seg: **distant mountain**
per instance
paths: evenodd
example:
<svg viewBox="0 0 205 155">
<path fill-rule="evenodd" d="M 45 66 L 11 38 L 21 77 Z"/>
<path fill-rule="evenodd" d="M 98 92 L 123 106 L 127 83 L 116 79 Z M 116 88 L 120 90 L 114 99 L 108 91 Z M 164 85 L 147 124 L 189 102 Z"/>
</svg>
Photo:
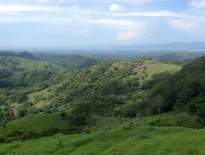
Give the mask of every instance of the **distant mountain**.
<svg viewBox="0 0 205 155">
<path fill-rule="evenodd" d="M 136 49 L 153 50 L 180 50 L 184 49 L 189 50 L 199 50 L 204 49 L 205 51 L 205 43 L 203 42 L 177 42 L 173 43 L 159 44 L 153 44 L 137 45 L 129 45 L 111 46 L 112 48 L 117 49 Z"/>
<path fill-rule="evenodd" d="M 37 60 L 39 59 L 30 53 L 26 51 L 17 52 L 9 51 L 0 51 L 0 56 L 6 56 L 17 57 L 33 60 Z"/>
<path fill-rule="evenodd" d="M 66 71 L 67 70 L 58 65 L 49 63 L 49 62 L 40 61 L 30 60 L 23 58 L 7 56 L 0 56 L 0 71 L 3 70 L 7 70 L 11 72 L 21 72 L 25 71 L 29 72 L 40 71 L 47 72 L 58 73 L 62 73 Z M 1 78 L 1 74 L 0 76 Z"/>
<path fill-rule="evenodd" d="M 70 53 L 83 52 L 94 52 L 100 50 L 106 51 L 110 52 L 110 50 L 194 50 L 204 50 L 205 52 L 205 42 L 174 42 L 172 43 L 168 43 L 150 44 L 137 44 L 121 45 L 123 44 L 115 45 L 97 45 L 79 46 L 40 46 L 30 47 L 32 46 L 24 47 L 18 47 L 12 48 L 13 50 L 26 49 L 28 50 L 26 51 L 31 51 L 36 52 L 37 50 L 42 52 L 43 53 L 54 53 L 56 49 L 57 50 L 60 50 L 64 52 L 62 53 L 67 53 L 69 49 L 72 52 Z"/>
<path fill-rule="evenodd" d="M 56 64 L 60 65 L 69 70 L 77 69 L 90 68 L 92 66 L 93 66 L 100 62 L 99 61 L 93 58 L 83 56 L 79 55 L 57 54 L 51 54 L 49 55 L 45 54 L 42 54 L 38 55 L 38 57 L 40 60 L 45 61 Z"/>
<path fill-rule="evenodd" d="M 87 46 L 72 47 L 68 47 L 66 48 L 79 49 L 94 49 L 111 50 L 204 50 L 205 52 L 205 43 L 203 42 L 176 42 L 172 43 L 156 44 L 147 44 L 141 45 L 137 44 L 129 45 L 98 45 L 100 46 L 95 45 Z"/>
</svg>

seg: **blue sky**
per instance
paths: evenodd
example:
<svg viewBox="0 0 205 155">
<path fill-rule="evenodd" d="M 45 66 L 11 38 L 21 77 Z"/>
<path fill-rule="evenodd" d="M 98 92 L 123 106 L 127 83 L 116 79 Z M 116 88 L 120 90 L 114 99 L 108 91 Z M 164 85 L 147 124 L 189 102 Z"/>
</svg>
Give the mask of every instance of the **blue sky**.
<svg viewBox="0 0 205 155">
<path fill-rule="evenodd" d="M 205 0 L 0 0 L 0 47 L 45 46 L 73 46 L 96 45 L 115 45 L 152 44 L 176 42 L 205 42 Z"/>
</svg>

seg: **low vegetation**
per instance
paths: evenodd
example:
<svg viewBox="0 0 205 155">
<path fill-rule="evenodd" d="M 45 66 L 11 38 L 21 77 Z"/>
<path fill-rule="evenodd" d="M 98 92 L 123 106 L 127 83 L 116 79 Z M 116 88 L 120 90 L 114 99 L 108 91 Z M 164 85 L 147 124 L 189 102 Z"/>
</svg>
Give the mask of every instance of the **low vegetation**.
<svg viewBox="0 0 205 155">
<path fill-rule="evenodd" d="M 161 61 L 149 59 L 145 59 L 130 61 L 110 60 L 99 63 L 101 64 L 93 63 L 91 67 L 85 66 L 80 70 L 71 70 L 68 66 L 60 67 L 67 64 L 61 64 L 60 57 L 48 57 L 53 61 L 59 61 L 61 66 L 51 64 L 47 62 L 36 61 L 13 57 L 8 57 L 2 56 L 0 63 L 0 142 L 0 155 L 3 154 L 113 154 L 117 155 L 130 154 L 203 154 L 205 149 L 202 149 L 203 142 L 199 140 L 197 144 L 189 143 L 200 134 L 205 125 L 205 111 L 204 100 L 205 102 L 204 68 L 205 57 L 199 58 L 185 65 L 179 62 L 165 60 Z M 38 144 L 37 150 L 33 152 L 29 149 Z M 182 148 L 182 144 L 188 147 Z"/>
<path fill-rule="evenodd" d="M 168 128 L 164 127 L 138 127 L 132 128 L 124 126 L 120 129 L 109 131 L 105 131 L 91 132 L 90 134 L 86 134 L 64 135 L 60 134 L 50 137 L 40 138 L 42 139 L 31 140 L 24 142 L 13 142 L 9 144 L 0 144 L 0 154 L 3 155 L 11 154 L 16 155 L 31 155 L 42 154 L 47 155 L 54 154 L 59 155 L 57 154 L 63 155 L 61 154 L 70 155 L 68 154 L 77 155 L 82 154 L 86 155 L 95 154 L 103 155 L 107 154 L 112 155 L 133 155 L 137 154 L 142 155 L 147 155 L 152 154 L 159 155 L 164 154 L 177 155 L 181 154 L 188 155 L 203 155 L 205 152 L 204 144 L 205 145 L 203 130 L 190 129 L 186 128 L 172 127 Z"/>
</svg>

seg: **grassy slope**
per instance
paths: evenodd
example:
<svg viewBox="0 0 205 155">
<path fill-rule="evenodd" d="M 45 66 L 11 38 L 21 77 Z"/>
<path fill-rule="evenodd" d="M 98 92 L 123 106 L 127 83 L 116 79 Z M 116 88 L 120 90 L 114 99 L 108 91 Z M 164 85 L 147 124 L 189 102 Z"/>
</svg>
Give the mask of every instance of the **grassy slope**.
<svg viewBox="0 0 205 155">
<path fill-rule="evenodd" d="M 46 61 L 51 63 L 60 65 L 69 70 L 77 69 L 90 68 L 90 67 L 95 65 L 99 63 L 99 61 L 95 59 L 89 57 L 85 57 L 80 55 L 68 55 L 64 54 L 66 55 L 53 54 L 49 55 L 41 54 L 38 56 L 40 60 Z"/>
<path fill-rule="evenodd" d="M 134 70 L 137 71 L 138 74 L 136 76 L 140 78 L 140 81 L 141 85 L 144 81 L 149 80 L 151 80 L 153 75 L 161 72 L 168 72 L 172 74 L 180 70 L 181 68 L 181 66 L 179 65 L 171 64 L 167 63 L 167 64 L 160 62 L 152 60 L 146 60 L 141 64 L 143 65 L 141 65 Z M 147 68 L 145 69 L 144 70 L 144 65 Z M 144 75 L 148 74 L 147 75 L 147 76 Z M 141 68 L 140 70 L 138 69 Z"/>
<path fill-rule="evenodd" d="M 141 62 L 136 61 L 137 63 L 129 61 L 127 62 L 128 64 L 128 66 L 134 65 L 136 67 L 135 68 L 132 73 L 136 72 L 138 73 L 134 75 L 134 74 L 127 76 L 126 78 L 130 79 L 139 77 L 139 81 L 141 85 L 144 81 L 152 79 L 152 76 L 155 74 L 167 71 L 167 72 L 174 73 L 180 70 L 182 66 L 173 64 L 166 63 L 168 64 L 159 61 L 151 60 L 143 60 L 142 62 L 140 61 Z M 44 106 L 50 104 L 51 100 L 55 93 L 53 92 L 56 88 L 57 85 L 52 86 L 51 84 L 50 86 L 50 91 L 46 90 L 44 90 L 40 92 L 36 92 L 28 95 L 30 101 L 34 103 L 35 99 L 34 100 L 35 96 L 41 96 L 46 99 L 41 101 L 37 102 L 35 106 L 39 108 Z M 116 62 L 118 70 L 115 72 L 122 72 L 119 70 L 122 70 L 127 69 L 125 63 L 125 61 L 118 61 L 120 62 Z M 72 73 L 71 75 L 67 74 L 64 79 L 62 79 L 58 85 L 58 86 L 62 85 L 66 85 L 68 78 L 69 80 L 72 76 Z M 87 85 L 87 83 L 89 81 L 80 82 L 84 80 L 85 79 L 80 76 L 80 77 L 77 82 L 81 83 L 78 85 Z M 111 66 L 105 71 L 104 75 L 108 75 L 111 70 L 114 70 L 114 68 L 115 67 Z M 91 73 L 96 71 L 96 68 L 91 68 Z M 150 65 L 145 69 L 143 69 L 143 66 L 147 66 L 145 65 L 148 64 Z M 141 70 L 139 71 L 136 70 L 140 67 L 141 67 Z M 144 76 L 147 74 L 149 76 Z M 139 92 L 140 91 L 136 92 L 139 93 Z"/>
<path fill-rule="evenodd" d="M 18 119 L 8 123 L 6 126 L 6 128 L 0 127 L 0 133 L 6 132 L 15 129 L 25 129 L 34 131 L 38 133 L 42 132 L 46 132 L 50 130 L 55 129 L 62 130 L 67 128 L 69 124 L 69 120 L 62 120 L 60 114 L 61 113 L 55 113 L 53 114 L 41 114 L 31 115 L 24 117 L 20 119 Z"/>
<path fill-rule="evenodd" d="M 95 155 L 93 154 L 102 155 L 148 155 L 152 154 L 157 155 L 177 155 L 181 154 L 186 155 L 201 155 L 205 154 L 205 150 L 204 146 L 205 144 L 204 137 L 205 139 L 204 131 L 200 130 L 184 128 L 178 128 L 174 127 L 170 128 L 162 127 L 148 127 L 144 126 L 142 127 L 138 127 L 127 130 L 123 129 L 114 130 L 110 131 L 106 131 L 88 134 L 74 135 L 63 135 L 61 134 L 50 137 L 35 140 L 31 140 L 24 142 L 15 142 L 8 144 L 0 144 L 0 155 L 10 155 L 8 154 L 17 155 L 48 155 L 52 154 L 61 155 L 65 154 L 66 155 L 72 154 L 73 155 Z"/>
<path fill-rule="evenodd" d="M 48 63 L 49 62 L 40 61 L 28 60 L 28 59 L 13 57 L 0 57 L 0 64 L 4 67 L 0 67 L 0 68 L 11 69 L 9 68 L 14 68 L 21 69 L 27 71 L 44 71 L 57 72 L 61 73 L 67 70 L 57 65 Z"/>
<path fill-rule="evenodd" d="M 64 121 L 61 117 L 59 113 L 54 113 L 52 114 L 38 114 L 26 116 L 22 118 L 7 123 L 6 127 L 5 129 L 2 125 L 0 128 L 0 133 L 3 133 L 11 131 L 14 129 L 22 129 L 32 131 L 39 134 L 44 133 L 55 131 L 63 132 L 68 129 L 68 130 L 72 128 L 73 127 L 69 125 L 70 120 L 69 116 L 68 118 L 69 113 Z M 191 116 L 186 113 L 181 113 L 177 114 L 172 112 L 154 116 L 139 118 L 137 122 L 137 125 L 142 126 L 148 126 L 150 125 L 155 126 L 178 127 L 176 126 L 195 128 L 200 128 L 199 124 L 196 122 L 196 118 L 195 116 Z M 97 125 L 99 129 L 103 131 L 111 129 L 118 129 L 124 126 L 129 126 L 130 124 L 134 124 L 135 120 L 135 118 L 123 118 L 119 119 L 118 117 L 98 117 Z M 95 117 L 97 116 L 92 116 Z"/>
</svg>

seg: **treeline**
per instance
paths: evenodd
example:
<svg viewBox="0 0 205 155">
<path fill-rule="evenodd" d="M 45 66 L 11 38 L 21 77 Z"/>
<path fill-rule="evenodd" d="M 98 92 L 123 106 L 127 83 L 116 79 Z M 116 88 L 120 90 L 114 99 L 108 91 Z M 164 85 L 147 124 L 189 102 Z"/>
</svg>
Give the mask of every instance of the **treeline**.
<svg viewBox="0 0 205 155">
<path fill-rule="evenodd" d="M 37 55 L 40 60 L 49 62 L 55 64 L 57 64 L 67 69 L 68 70 L 74 70 L 78 69 L 89 68 L 99 63 L 99 61 L 93 58 L 81 56 L 80 55 L 76 55 L 60 54 L 52 54 L 48 55 L 44 54 Z"/>
<path fill-rule="evenodd" d="M 159 71 L 159 65 L 169 65 L 175 69 L 179 65 L 168 61 L 141 60 L 129 61 L 110 60 L 101 63 L 90 68 L 85 68 L 81 70 L 76 70 L 61 74 L 42 71 L 37 71 L 9 72 L 8 70 L 5 72 L 1 71 L 0 88 L 1 93 L 0 98 L 0 105 L 5 116 L 5 111 L 3 108 L 11 109 L 13 104 L 17 104 L 18 116 L 17 118 L 23 117 L 27 115 L 39 113 L 51 113 L 59 111 L 66 111 L 69 109 L 73 109 L 77 105 L 83 103 L 89 105 L 90 110 L 90 114 L 94 115 L 124 117 L 135 117 L 137 112 L 140 111 L 144 116 L 151 115 L 151 111 L 149 103 L 149 99 L 148 95 L 150 90 L 158 83 L 164 79 L 166 79 L 172 75 L 169 71 L 163 72 Z M 156 62 L 156 71 L 149 70 L 149 65 L 155 65 Z"/>
<path fill-rule="evenodd" d="M 202 57 L 197 59 L 193 62 L 183 66 L 183 68 L 178 72 L 162 81 L 153 88 L 150 93 L 149 100 L 151 109 L 154 114 L 176 110 L 183 109 L 188 111 L 188 113 L 192 114 L 196 114 L 198 115 L 200 119 L 199 120 L 202 124 L 204 127 L 205 123 L 205 104 L 204 100 L 205 92 L 205 78 L 204 80 L 205 74 L 205 56 Z"/>
</svg>

